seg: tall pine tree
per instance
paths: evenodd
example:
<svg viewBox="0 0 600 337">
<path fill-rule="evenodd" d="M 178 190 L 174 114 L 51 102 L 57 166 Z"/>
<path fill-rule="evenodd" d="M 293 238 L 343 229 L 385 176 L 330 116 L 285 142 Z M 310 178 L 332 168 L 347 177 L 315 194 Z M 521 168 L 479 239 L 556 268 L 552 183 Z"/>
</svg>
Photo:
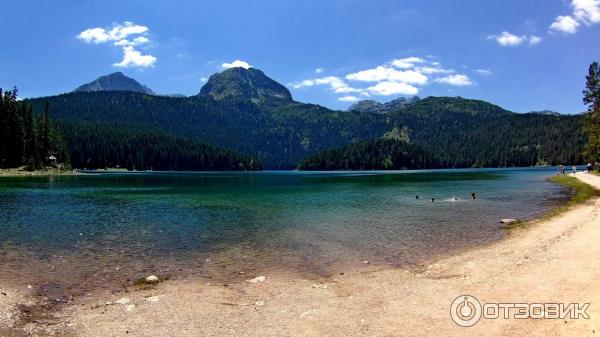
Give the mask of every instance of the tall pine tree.
<svg viewBox="0 0 600 337">
<path fill-rule="evenodd" d="M 600 160 L 600 71 L 598 62 L 593 62 L 589 68 L 588 74 L 586 77 L 586 87 L 583 93 L 584 97 L 583 100 L 584 104 L 588 106 L 588 112 L 583 121 L 583 131 L 587 138 L 587 143 L 585 149 L 585 154 L 589 161 L 596 163 Z"/>
</svg>

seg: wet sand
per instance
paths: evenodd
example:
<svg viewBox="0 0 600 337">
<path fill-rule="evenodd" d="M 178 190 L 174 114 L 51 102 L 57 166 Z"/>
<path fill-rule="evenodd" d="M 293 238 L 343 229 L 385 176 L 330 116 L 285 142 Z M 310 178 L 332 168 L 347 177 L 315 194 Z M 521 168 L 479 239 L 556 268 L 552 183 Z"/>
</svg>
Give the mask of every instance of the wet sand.
<svg viewBox="0 0 600 337">
<path fill-rule="evenodd" d="M 328 278 L 309 279 L 293 274 L 264 272 L 264 282 L 208 283 L 203 279 L 192 278 L 169 280 L 145 289 L 133 286 L 123 291 L 98 290 L 64 303 L 53 303 L 51 299 L 40 299 L 35 288 L 29 289 L 24 285 L 0 283 L 0 335 L 19 336 L 25 331 L 41 335 L 106 336 L 220 336 L 225 335 L 260 336 L 344 336 L 367 335 L 387 336 L 408 335 L 568 335 L 587 336 L 600 335 L 600 265 L 597 258 L 600 253 L 600 198 L 593 199 L 553 218 L 537 221 L 523 229 L 518 229 L 507 239 L 435 262 L 413 270 L 390 268 L 365 267 L 364 261 L 357 261 L 356 267 Z M 484 302 L 591 302 L 590 320 L 482 320 L 471 328 L 458 327 L 451 319 L 449 313 L 452 299 L 467 293 Z M 578 173 L 579 179 L 600 189 L 600 177 Z M 241 275 L 249 279 L 259 275 Z"/>
</svg>

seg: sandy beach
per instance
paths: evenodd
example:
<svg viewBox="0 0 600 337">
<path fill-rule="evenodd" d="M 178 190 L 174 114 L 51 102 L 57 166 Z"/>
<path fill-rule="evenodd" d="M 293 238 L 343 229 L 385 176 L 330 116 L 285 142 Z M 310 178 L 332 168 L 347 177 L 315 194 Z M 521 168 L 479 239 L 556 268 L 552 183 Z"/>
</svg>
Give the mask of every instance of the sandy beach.
<svg viewBox="0 0 600 337">
<path fill-rule="evenodd" d="M 26 285 L 3 284 L 0 279 L 0 335 L 15 336 L 27 335 L 122 336 L 371 336 L 429 335 L 594 336 L 600 335 L 600 266 L 598 259 L 600 252 L 600 198 L 594 198 L 550 219 L 534 221 L 524 228 L 514 230 L 507 239 L 432 263 L 417 270 L 392 269 L 348 271 L 334 277 L 317 281 L 281 274 L 264 274 L 264 281 L 229 284 L 208 284 L 204 281 L 193 279 L 166 281 L 148 289 L 133 288 L 117 293 L 98 291 L 62 306 L 48 316 L 34 312 L 26 319 L 27 308 L 35 308 L 35 299 Z M 591 303 L 588 312 L 590 319 L 567 320 L 543 319 L 482 319 L 472 327 L 460 327 L 450 318 L 450 304 L 456 297 L 469 294 L 483 303 Z M 581 173 L 576 177 L 600 190 L 600 177 Z M 260 275 L 248 275 L 249 280 Z"/>
</svg>

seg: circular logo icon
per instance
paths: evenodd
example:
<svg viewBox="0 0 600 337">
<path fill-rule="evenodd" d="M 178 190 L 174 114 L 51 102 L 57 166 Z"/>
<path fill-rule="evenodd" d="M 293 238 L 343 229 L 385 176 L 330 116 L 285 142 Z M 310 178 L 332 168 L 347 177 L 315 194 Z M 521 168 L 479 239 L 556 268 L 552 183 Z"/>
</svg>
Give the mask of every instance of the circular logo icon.
<svg viewBox="0 0 600 337">
<path fill-rule="evenodd" d="M 463 295 L 456 298 L 452 303 L 450 311 L 451 316 L 454 322 L 460 326 L 465 327 L 469 327 L 475 325 L 480 319 L 482 315 L 482 307 L 480 303 L 477 299 L 472 296 L 468 295 Z"/>
</svg>

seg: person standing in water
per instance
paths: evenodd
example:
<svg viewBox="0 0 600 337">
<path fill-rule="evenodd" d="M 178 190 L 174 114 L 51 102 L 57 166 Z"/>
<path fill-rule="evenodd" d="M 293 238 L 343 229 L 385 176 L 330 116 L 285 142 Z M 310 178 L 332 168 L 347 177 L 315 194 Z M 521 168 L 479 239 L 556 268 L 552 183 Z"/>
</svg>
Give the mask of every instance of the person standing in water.
<svg viewBox="0 0 600 337">
<path fill-rule="evenodd" d="M 476 196 L 474 192 L 471 193 L 471 197 L 474 201 L 476 198 Z"/>
<path fill-rule="evenodd" d="M 575 166 L 577 165 L 573 165 L 572 168 L 572 173 L 575 174 L 576 174 L 577 167 Z"/>
</svg>

